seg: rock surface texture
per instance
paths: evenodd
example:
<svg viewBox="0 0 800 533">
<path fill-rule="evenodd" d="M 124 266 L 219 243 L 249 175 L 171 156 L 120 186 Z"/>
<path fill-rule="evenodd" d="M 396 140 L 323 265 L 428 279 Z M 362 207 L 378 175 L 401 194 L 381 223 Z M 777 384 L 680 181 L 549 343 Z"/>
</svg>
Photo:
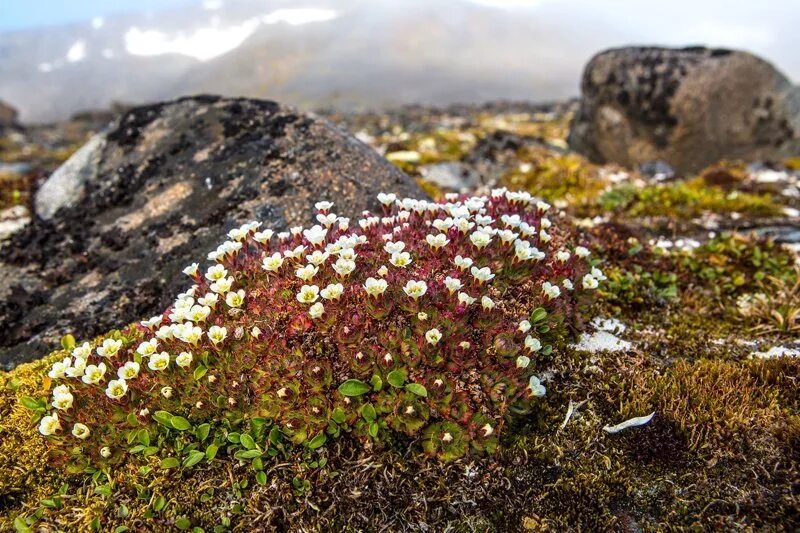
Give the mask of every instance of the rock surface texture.
<svg viewBox="0 0 800 533">
<path fill-rule="evenodd" d="M 366 146 L 328 122 L 267 101 L 200 96 L 131 109 L 77 153 L 42 186 L 35 199 L 36 219 L 4 246 L 0 270 L 6 282 L 0 289 L 0 366 L 9 367 L 49 352 L 67 332 L 84 339 L 166 307 L 188 281 L 180 272 L 187 264 L 204 259 L 230 229 L 254 218 L 275 229 L 314 222 L 308 218 L 315 202 L 325 199 L 335 202 L 334 212 L 355 218 L 365 209 L 378 210 L 376 194 L 384 189 L 415 197 L 425 196 L 411 180 Z"/>
<path fill-rule="evenodd" d="M 793 86 L 787 78 L 766 61 L 745 52 L 702 48 L 675 49 L 648 47 L 631 47 L 604 51 L 593 57 L 585 69 L 582 80 L 582 102 L 570 129 L 569 146 L 597 162 L 616 162 L 633 168 L 647 161 L 665 161 L 680 173 L 696 171 L 720 159 L 770 160 L 800 153 L 800 88 Z"/>
</svg>

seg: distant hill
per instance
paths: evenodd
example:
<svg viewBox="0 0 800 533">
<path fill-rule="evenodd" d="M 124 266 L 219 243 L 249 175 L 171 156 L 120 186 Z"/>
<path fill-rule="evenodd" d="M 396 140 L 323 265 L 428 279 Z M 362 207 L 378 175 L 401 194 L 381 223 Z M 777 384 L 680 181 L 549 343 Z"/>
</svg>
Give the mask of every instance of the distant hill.
<svg viewBox="0 0 800 533">
<path fill-rule="evenodd" d="M 201 92 L 272 98 L 306 107 L 369 108 L 414 102 L 435 104 L 502 99 L 547 100 L 577 95 L 579 70 L 598 45 L 592 38 L 571 39 L 580 24 L 547 13 L 547 7 L 527 10 L 502 10 L 458 0 L 360 1 L 313 0 L 313 7 L 298 8 L 296 2 L 260 0 L 208 0 L 203 4 L 159 13 L 128 15 L 60 27 L 0 34 L 0 97 L 18 107 L 23 121 L 59 120 L 77 111 L 107 106 L 112 101 L 136 103 Z"/>
</svg>

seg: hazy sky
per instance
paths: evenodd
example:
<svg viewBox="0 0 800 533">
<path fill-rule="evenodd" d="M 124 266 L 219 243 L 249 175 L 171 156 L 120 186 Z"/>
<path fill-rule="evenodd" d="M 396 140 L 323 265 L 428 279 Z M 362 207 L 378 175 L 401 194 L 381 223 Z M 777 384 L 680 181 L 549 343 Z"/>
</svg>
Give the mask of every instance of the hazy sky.
<svg viewBox="0 0 800 533">
<path fill-rule="evenodd" d="M 798 28 L 800 21 L 800 0 L 501 0 L 462 0 L 501 9 L 537 10 L 546 6 L 548 16 L 563 16 L 565 21 L 575 17 L 593 17 L 597 22 L 597 33 L 608 46 L 617 46 L 624 39 L 631 43 L 646 43 L 672 45 L 702 44 L 747 49 L 768 58 L 797 82 L 800 78 L 800 38 Z M 204 0 L 0 0 L 0 32 L 90 20 L 94 17 L 111 16 L 118 13 L 171 8 L 183 4 L 201 4 Z M 316 7 L 318 0 L 292 0 L 292 7 Z M 396 2 L 402 5 L 403 0 L 372 0 L 386 2 Z M 276 3 L 264 0 L 265 9 Z M 435 6 L 437 0 L 430 0 L 430 5 Z"/>
</svg>

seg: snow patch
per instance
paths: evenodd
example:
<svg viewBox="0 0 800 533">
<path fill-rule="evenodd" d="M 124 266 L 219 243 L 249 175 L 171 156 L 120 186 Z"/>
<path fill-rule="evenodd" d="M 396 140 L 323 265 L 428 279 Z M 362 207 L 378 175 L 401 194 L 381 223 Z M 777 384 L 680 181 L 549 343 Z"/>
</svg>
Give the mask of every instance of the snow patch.
<svg viewBox="0 0 800 533">
<path fill-rule="evenodd" d="M 580 351 L 585 351 L 593 353 L 602 352 L 611 352 L 626 351 L 631 348 L 631 343 L 621 339 L 609 332 L 605 331 L 598 331 L 591 334 L 586 333 L 582 333 L 577 344 L 570 345 L 573 348 Z"/>
<path fill-rule="evenodd" d="M 69 48 L 66 54 L 66 60 L 71 63 L 78 62 L 82 60 L 86 57 L 86 43 L 82 40 L 78 40 Z"/>
<path fill-rule="evenodd" d="M 177 54 L 192 57 L 201 61 L 206 61 L 236 49 L 263 24 L 286 23 L 290 25 L 300 25 L 308 23 L 328 21 L 338 17 L 338 12 L 330 9 L 304 8 L 288 8 L 276 10 L 264 16 L 247 19 L 241 23 L 226 27 L 220 27 L 212 21 L 211 26 L 196 29 L 189 33 L 180 32 L 172 35 L 156 30 L 150 30 L 131 27 L 124 35 L 125 49 L 130 55 L 147 56 L 154 56 L 166 54 Z"/>
<path fill-rule="evenodd" d="M 764 352 L 753 351 L 750 356 L 761 359 L 769 359 L 783 357 L 796 357 L 800 356 L 800 350 L 786 347 L 784 346 L 775 346 Z"/>
</svg>

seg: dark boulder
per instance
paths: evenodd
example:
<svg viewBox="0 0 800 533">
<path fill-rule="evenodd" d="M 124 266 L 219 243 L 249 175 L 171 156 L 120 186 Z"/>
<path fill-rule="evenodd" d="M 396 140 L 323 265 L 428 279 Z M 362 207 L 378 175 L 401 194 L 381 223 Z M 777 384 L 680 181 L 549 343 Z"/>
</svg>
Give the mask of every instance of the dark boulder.
<svg viewBox="0 0 800 533">
<path fill-rule="evenodd" d="M 166 308 L 176 293 L 188 286 L 181 269 L 193 261 L 204 262 L 206 254 L 224 240 L 227 230 L 253 219 L 260 220 L 268 227 L 283 228 L 310 223 L 314 202 L 325 199 L 335 202 L 334 212 L 355 218 L 365 209 L 378 210 L 377 193 L 386 190 L 413 197 L 424 197 L 413 181 L 365 145 L 328 122 L 267 101 L 201 96 L 131 109 L 80 150 L 41 187 L 34 202 L 38 217 L 3 246 L 0 273 L 6 281 L 0 288 L 0 364 L 7 367 L 49 352 L 66 332 L 85 339 Z"/>
<path fill-rule="evenodd" d="M 746 52 L 697 47 L 679 49 L 648 47 L 630 47 L 604 51 L 591 59 L 584 71 L 582 82 L 582 100 L 570 131 L 569 144 L 574 149 L 599 163 L 614 162 L 633 168 L 649 161 L 665 161 L 680 173 L 694 172 L 722 159 L 770 160 L 800 153 L 800 90 L 769 63 Z"/>
</svg>

